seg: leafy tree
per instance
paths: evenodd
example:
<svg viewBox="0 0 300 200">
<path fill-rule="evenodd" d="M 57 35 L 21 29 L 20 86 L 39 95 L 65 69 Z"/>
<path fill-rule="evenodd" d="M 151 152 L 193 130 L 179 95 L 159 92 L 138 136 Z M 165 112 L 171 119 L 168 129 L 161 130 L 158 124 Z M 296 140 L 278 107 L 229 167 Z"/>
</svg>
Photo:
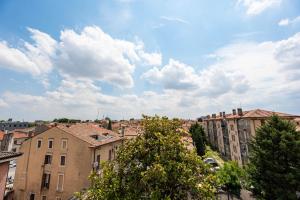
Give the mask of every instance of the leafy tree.
<svg viewBox="0 0 300 200">
<path fill-rule="evenodd" d="M 229 162 L 225 162 L 223 167 L 217 172 L 217 175 L 221 185 L 222 185 L 224 190 L 227 191 L 228 196 L 228 200 L 230 199 L 231 194 L 235 194 L 234 195 L 240 196 L 240 191 L 242 187 L 241 184 L 241 180 L 243 173 L 242 169 L 240 168 L 236 162 L 231 161 Z"/>
<path fill-rule="evenodd" d="M 87 199 L 99 200 L 114 199 L 137 200 L 143 199 L 160 200 L 165 200 L 188 199 L 188 197 L 192 199 L 213 199 L 216 191 L 216 177 L 210 171 L 200 158 L 193 152 L 188 150 L 181 141 L 181 133 L 179 128 L 180 124 L 178 120 L 169 120 L 166 118 L 161 118 L 157 117 L 144 117 L 142 122 L 144 129 L 144 133 L 133 139 L 128 141 L 120 148 L 114 161 L 102 163 L 100 179 L 95 173 L 90 176 L 91 186 L 83 196 Z"/>
<path fill-rule="evenodd" d="M 108 130 L 112 130 L 112 123 L 110 118 L 108 118 L 108 124 L 107 128 Z"/>
<path fill-rule="evenodd" d="M 287 200 L 292 199 L 296 199 L 296 191 L 300 191 L 300 133 L 296 131 L 295 125 L 290 122 L 281 119 L 275 115 L 268 120 L 266 124 L 257 129 L 255 138 L 250 145 L 250 163 L 247 169 L 250 183 L 254 188 L 254 192 L 260 199 L 282 199 Z"/>
<path fill-rule="evenodd" d="M 190 128 L 189 132 L 191 133 L 193 141 L 195 145 L 197 150 L 197 154 L 200 156 L 206 155 L 205 154 L 205 133 L 203 127 L 197 123 L 194 123 Z"/>
</svg>

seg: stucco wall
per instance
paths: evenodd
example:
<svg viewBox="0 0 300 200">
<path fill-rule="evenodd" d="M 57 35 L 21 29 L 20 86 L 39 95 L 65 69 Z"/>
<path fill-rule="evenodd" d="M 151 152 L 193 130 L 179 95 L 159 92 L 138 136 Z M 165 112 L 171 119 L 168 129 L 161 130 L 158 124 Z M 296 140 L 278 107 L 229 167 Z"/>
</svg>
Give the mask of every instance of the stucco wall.
<svg viewBox="0 0 300 200">
<path fill-rule="evenodd" d="M 7 174 L 9 169 L 9 162 L 3 162 L 5 163 L 0 163 L 0 199 L 3 199 L 6 185 Z"/>
<path fill-rule="evenodd" d="M 83 188 L 88 186 L 89 182 L 87 178 L 92 169 L 93 159 L 93 149 L 89 147 L 89 144 L 57 128 L 53 128 L 31 139 L 24 142 L 19 150 L 24 153 L 17 162 L 17 166 L 15 180 L 15 198 L 20 200 L 29 198 L 30 193 L 35 193 L 35 199 L 41 199 L 41 195 L 47 195 L 47 199 L 54 199 L 59 196 L 63 199 L 68 199 L 74 192 L 79 191 Z M 41 186 L 42 176 L 44 172 L 51 172 L 50 185 L 48 190 L 41 190 Z M 64 174 L 64 181 L 63 192 L 56 192 L 57 186 L 58 174 Z M 52 161 L 51 165 L 44 165 L 45 155 L 50 153 L 52 156 Z M 60 167 L 60 155 L 66 155 L 66 166 Z M 67 149 L 65 150 L 61 148 L 61 143 L 62 139 L 67 139 Z M 53 139 L 53 149 L 48 149 L 48 139 Z M 37 148 L 37 141 L 42 139 L 42 144 L 41 148 Z"/>
<path fill-rule="evenodd" d="M 238 132 L 236 120 L 228 120 L 228 128 L 229 138 L 231 154 L 231 160 L 233 160 L 237 162 L 241 167 L 242 165 L 241 156 L 240 152 L 240 148 L 239 141 Z M 233 126 L 233 130 L 231 130 L 231 126 Z M 233 139 L 234 137 L 234 141 Z"/>
</svg>

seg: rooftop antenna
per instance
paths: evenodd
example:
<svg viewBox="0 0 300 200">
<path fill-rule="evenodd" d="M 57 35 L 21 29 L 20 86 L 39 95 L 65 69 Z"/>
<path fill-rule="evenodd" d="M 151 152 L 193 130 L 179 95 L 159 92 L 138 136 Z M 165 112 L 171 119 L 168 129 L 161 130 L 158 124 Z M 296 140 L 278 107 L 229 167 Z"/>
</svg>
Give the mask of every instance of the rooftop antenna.
<svg viewBox="0 0 300 200">
<path fill-rule="evenodd" d="M 97 115 L 96 119 L 98 120 L 99 116 L 99 113 L 100 109 L 98 107 L 97 111 Z"/>
</svg>

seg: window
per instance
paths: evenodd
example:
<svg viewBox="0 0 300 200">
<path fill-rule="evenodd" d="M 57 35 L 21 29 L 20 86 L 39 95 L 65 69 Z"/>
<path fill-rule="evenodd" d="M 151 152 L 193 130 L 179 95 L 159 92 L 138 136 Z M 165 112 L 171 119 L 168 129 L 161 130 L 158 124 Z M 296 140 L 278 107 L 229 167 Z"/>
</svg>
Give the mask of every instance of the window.
<svg viewBox="0 0 300 200">
<path fill-rule="evenodd" d="M 61 200 L 61 197 L 56 197 L 56 200 Z"/>
<path fill-rule="evenodd" d="M 58 191 L 62 192 L 63 190 L 64 175 L 65 174 L 58 174 L 57 190 Z"/>
<path fill-rule="evenodd" d="M 35 195 L 36 194 L 32 193 L 30 195 L 30 200 L 34 200 L 35 199 Z"/>
<path fill-rule="evenodd" d="M 53 148 L 53 139 L 49 139 L 48 142 L 48 147 L 49 149 Z"/>
<path fill-rule="evenodd" d="M 230 128 L 232 132 L 234 129 L 234 127 L 231 123 Z"/>
<path fill-rule="evenodd" d="M 111 160 L 112 160 L 112 150 L 109 150 L 109 155 L 108 159 Z"/>
<path fill-rule="evenodd" d="M 40 140 L 39 138 L 37 141 L 37 148 L 41 148 L 42 142 L 41 138 Z"/>
<path fill-rule="evenodd" d="M 42 200 L 46 200 L 47 198 L 47 196 L 43 195 L 42 198 Z"/>
<path fill-rule="evenodd" d="M 62 139 L 61 146 L 62 149 L 67 149 L 67 139 Z"/>
<path fill-rule="evenodd" d="M 235 145 L 233 145 L 233 149 L 236 154 L 237 152 L 237 150 Z"/>
<path fill-rule="evenodd" d="M 97 163 L 96 170 L 99 170 L 100 168 L 100 163 L 101 159 L 100 161 L 100 155 L 97 155 L 96 160 Z"/>
<path fill-rule="evenodd" d="M 52 160 L 52 155 L 45 155 L 45 159 L 44 164 L 51 164 Z"/>
<path fill-rule="evenodd" d="M 60 164 L 61 166 L 65 166 L 66 162 L 66 156 L 64 155 L 63 154 L 60 158 Z"/>
<path fill-rule="evenodd" d="M 43 174 L 42 181 L 42 186 L 41 184 L 42 189 L 45 188 L 49 189 L 50 182 L 51 174 L 45 174 L 47 173 Z"/>
<path fill-rule="evenodd" d="M 235 141 L 235 135 L 232 135 L 232 141 L 236 142 Z"/>
</svg>

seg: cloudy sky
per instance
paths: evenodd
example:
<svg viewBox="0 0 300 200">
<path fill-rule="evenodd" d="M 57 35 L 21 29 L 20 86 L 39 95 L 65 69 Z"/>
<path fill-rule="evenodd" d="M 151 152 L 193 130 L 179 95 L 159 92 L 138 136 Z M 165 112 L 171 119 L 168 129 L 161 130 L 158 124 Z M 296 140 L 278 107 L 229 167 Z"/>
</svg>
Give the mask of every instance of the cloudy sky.
<svg viewBox="0 0 300 200">
<path fill-rule="evenodd" d="M 158 114 L 172 117 L 193 118 L 222 111 L 230 112 L 232 108 L 241 107 L 245 110 L 257 108 L 300 114 L 300 0 L 212 0 L 208 1 L 190 0 L 76 0 L 69 1 L 53 0 L 0 0 L 0 119 L 13 118 L 17 120 L 51 119 L 59 117 L 68 117 L 84 119 L 93 119 L 108 116 L 114 119 L 138 118 L 143 114 Z"/>
</svg>

